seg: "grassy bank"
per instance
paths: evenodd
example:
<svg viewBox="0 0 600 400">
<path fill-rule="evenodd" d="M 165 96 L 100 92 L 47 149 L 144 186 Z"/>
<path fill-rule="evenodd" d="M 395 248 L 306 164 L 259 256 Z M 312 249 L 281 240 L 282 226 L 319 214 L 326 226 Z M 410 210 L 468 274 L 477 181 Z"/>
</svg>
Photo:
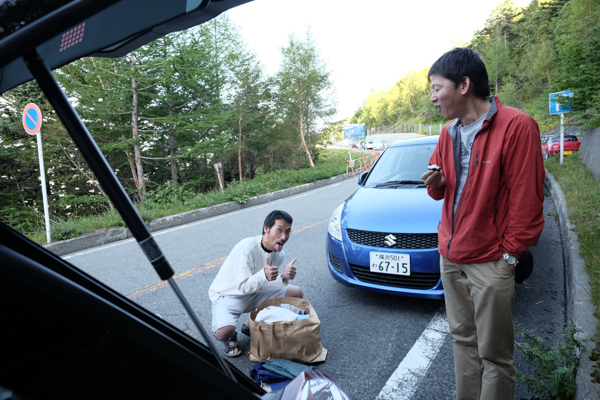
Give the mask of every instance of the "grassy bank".
<svg viewBox="0 0 600 400">
<path fill-rule="evenodd" d="M 236 181 L 228 183 L 223 193 L 217 189 L 213 191 L 204 193 L 195 193 L 184 190 L 183 186 L 173 186 L 166 184 L 154 190 L 148 192 L 148 200 L 135 205 L 142 218 L 146 223 L 154 219 L 232 201 L 244 203 L 248 198 L 332 177 L 346 172 L 346 161 L 348 157 L 348 152 L 344 150 L 332 150 L 322 149 L 319 153 L 315 168 L 307 168 L 299 170 L 287 170 L 259 175 L 254 179 L 245 181 L 241 183 Z M 52 241 L 68 239 L 109 228 L 125 226 L 124 222 L 116 210 L 112 210 L 101 214 L 81 218 L 75 215 L 68 219 L 51 224 L 51 233 Z M 39 231 L 24 233 L 37 243 L 46 243 L 46 233 L 42 226 Z M 360 157 L 359 153 L 353 152 L 352 159 Z"/>
<path fill-rule="evenodd" d="M 600 245 L 600 188 L 600 181 L 595 179 L 590 171 L 578 156 L 569 156 L 564 158 L 564 164 L 560 166 L 559 157 L 552 157 L 545 162 L 545 167 L 553 174 L 565 195 L 569 212 L 569 219 L 575 225 L 575 229 L 580 245 L 580 253 L 584 260 L 592 288 L 591 296 L 596 309 L 596 316 L 600 317 Z M 596 349 L 600 341 L 600 335 L 596 334 Z"/>
</svg>

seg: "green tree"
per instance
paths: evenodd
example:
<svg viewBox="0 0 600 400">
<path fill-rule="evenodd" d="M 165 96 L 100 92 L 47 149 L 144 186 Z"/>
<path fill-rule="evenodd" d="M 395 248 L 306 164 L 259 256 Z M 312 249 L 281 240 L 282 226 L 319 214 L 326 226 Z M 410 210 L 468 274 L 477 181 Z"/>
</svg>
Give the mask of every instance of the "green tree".
<svg viewBox="0 0 600 400">
<path fill-rule="evenodd" d="M 142 144 L 153 131 L 149 121 L 145 119 L 145 112 L 152 99 L 156 97 L 155 86 L 156 71 L 158 65 L 147 48 L 141 48 L 119 59 L 85 58 L 63 67 L 57 77 L 68 95 L 76 100 L 76 109 L 85 121 L 88 128 L 111 165 L 118 173 L 125 187 L 132 187 L 126 183 L 133 182 L 134 191 L 141 202 L 145 198 L 146 186 L 142 160 Z M 128 164 L 131 172 L 131 179 L 126 179 L 120 170 Z"/>
<path fill-rule="evenodd" d="M 488 71 L 490 86 L 494 93 L 497 94 L 504 80 L 510 80 L 511 70 L 510 47 L 510 43 L 514 26 L 514 22 L 517 17 L 517 10 L 514 5 L 512 0 L 506 0 L 494 9 L 484 28 L 479 34 L 476 47 L 479 51 Z"/>
<path fill-rule="evenodd" d="M 600 3 L 595 0 L 569 0 L 561 10 L 556 24 L 555 35 L 556 47 L 560 64 L 560 68 L 556 85 L 558 90 L 574 90 L 574 99 L 573 109 L 575 113 L 583 118 L 584 125 L 592 127 L 600 125 L 600 61 Z"/>
<path fill-rule="evenodd" d="M 147 113 L 150 128 L 154 130 L 153 140 L 145 143 L 147 156 L 142 157 L 149 165 L 151 178 L 156 186 L 168 181 L 174 186 L 181 182 L 186 184 L 189 189 L 202 190 L 214 183 L 212 168 L 207 166 L 208 160 L 213 154 L 218 153 L 225 147 L 230 136 L 223 124 L 231 114 L 221 99 L 226 74 L 215 72 L 222 67 L 215 58 L 213 37 L 206 34 L 208 30 L 195 29 L 187 32 L 168 35 L 152 43 L 158 65 L 155 89 L 158 94 L 148 106 Z"/>
<path fill-rule="evenodd" d="M 237 139 L 237 166 L 239 181 L 243 182 L 244 168 L 244 160 L 246 160 L 249 176 L 254 177 L 258 165 L 258 154 L 260 150 L 264 150 L 258 139 L 265 127 L 265 123 L 269 118 L 271 111 L 269 99 L 270 93 L 268 83 L 264 78 L 262 68 L 255 55 L 246 50 L 244 45 L 240 44 L 227 60 L 231 74 L 229 86 L 229 103 L 233 110 L 233 124 Z"/>
<path fill-rule="evenodd" d="M 310 166 L 314 168 L 314 161 L 307 143 L 309 136 L 314 130 L 319 122 L 327 119 L 335 113 L 335 103 L 333 97 L 333 88 L 330 73 L 326 68 L 326 64 L 320 57 L 315 43 L 310 34 L 310 30 L 306 30 L 306 40 L 302 41 L 290 35 L 288 45 L 282 49 L 283 61 L 275 77 L 276 105 L 279 114 L 286 125 L 292 128 L 298 133 L 303 151 Z"/>
</svg>

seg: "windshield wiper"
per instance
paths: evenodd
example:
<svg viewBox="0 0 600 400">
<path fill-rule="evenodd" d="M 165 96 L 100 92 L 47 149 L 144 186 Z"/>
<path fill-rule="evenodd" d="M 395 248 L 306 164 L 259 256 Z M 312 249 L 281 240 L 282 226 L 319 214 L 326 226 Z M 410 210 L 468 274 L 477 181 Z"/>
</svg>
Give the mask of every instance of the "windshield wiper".
<svg viewBox="0 0 600 400">
<path fill-rule="evenodd" d="M 408 184 L 418 184 L 416 185 L 424 184 L 424 181 L 420 180 L 401 180 L 399 181 L 390 181 L 382 183 L 376 185 L 375 188 L 384 187 L 394 186 Z"/>
</svg>

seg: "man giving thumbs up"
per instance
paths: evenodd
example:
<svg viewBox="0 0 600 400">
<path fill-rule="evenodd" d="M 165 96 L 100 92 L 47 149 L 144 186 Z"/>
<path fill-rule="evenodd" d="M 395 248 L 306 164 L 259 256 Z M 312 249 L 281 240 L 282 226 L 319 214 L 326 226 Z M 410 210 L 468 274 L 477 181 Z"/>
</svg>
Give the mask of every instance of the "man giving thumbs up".
<svg viewBox="0 0 600 400">
<path fill-rule="evenodd" d="M 283 265 L 284 257 L 283 247 L 290 237 L 293 219 L 286 211 L 274 210 L 265 219 L 261 236 L 252 237 L 244 239 L 235 246 L 220 269 L 209 289 L 209 296 L 212 303 L 212 329 L 216 338 L 224 343 L 226 356 L 235 357 L 241 354 L 235 329 L 240 315 L 252 311 L 265 300 L 273 298 L 288 297 L 303 298 L 303 292 L 299 287 L 287 284 L 296 277 L 295 257 L 284 269 L 283 273 L 279 274 L 279 268 Z"/>
</svg>

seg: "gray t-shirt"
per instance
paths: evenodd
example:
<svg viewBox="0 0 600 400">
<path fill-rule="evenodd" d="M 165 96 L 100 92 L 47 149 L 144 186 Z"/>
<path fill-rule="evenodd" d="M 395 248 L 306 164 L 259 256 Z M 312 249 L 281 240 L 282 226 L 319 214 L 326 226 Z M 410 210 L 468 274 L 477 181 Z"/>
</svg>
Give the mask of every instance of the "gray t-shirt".
<svg viewBox="0 0 600 400">
<path fill-rule="evenodd" d="M 454 205 L 454 212 L 456 212 L 457 204 L 465 184 L 468 175 L 470 162 L 473 143 L 476 134 L 481 128 L 487 114 L 484 114 L 483 116 L 468 126 L 461 125 L 459 129 L 461 134 L 461 172 L 459 185 L 456 191 L 456 195 Z"/>
</svg>

